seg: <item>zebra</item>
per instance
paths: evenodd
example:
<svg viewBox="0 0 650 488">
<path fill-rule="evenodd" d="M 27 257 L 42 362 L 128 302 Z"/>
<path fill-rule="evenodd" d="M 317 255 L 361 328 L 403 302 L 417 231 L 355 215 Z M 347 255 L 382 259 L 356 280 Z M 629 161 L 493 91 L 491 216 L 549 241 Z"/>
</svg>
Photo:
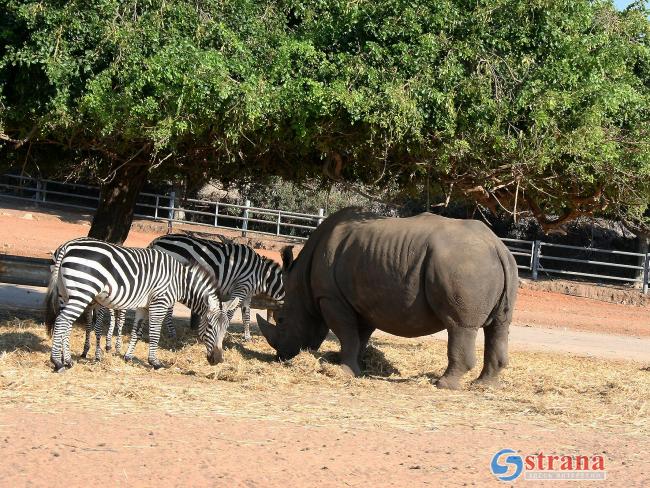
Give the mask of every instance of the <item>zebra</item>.
<svg viewBox="0 0 650 488">
<path fill-rule="evenodd" d="M 73 366 L 70 352 L 69 339 L 72 323 L 93 303 L 114 309 L 136 309 L 136 319 L 134 329 L 125 359 L 132 359 L 137 337 L 136 330 L 149 314 L 150 337 L 148 362 L 157 370 L 162 364 L 156 355 L 162 320 L 170 307 L 177 301 L 186 304 L 199 318 L 199 337 L 206 346 L 208 363 L 215 364 L 223 360 L 222 340 L 227 328 L 227 313 L 221 306 L 213 278 L 198 265 L 184 265 L 167 254 L 148 248 L 144 249 L 128 248 L 88 238 L 81 238 L 64 243 L 55 253 L 56 259 L 46 295 L 46 323 L 48 334 L 53 337 L 52 342 L 51 360 L 57 373 Z M 59 296 L 64 300 L 60 307 Z"/>
<path fill-rule="evenodd" d="M 126 314 L 126 310 L 112 310 L 92 302 L 82 315 L 86 323 L 85 330 L 85 338 L 84 347 L 80 357 L 85 359 L 90 349 L 91 343 L 91 331 L 95 329 L 96 341 L 95 359 L 100 361 L 100 349 L 101 327 L 105 323 L 107 314 L 109 322 L 106 340 L 106 351 L 111 351 L 113 330 L 117 327 L 120 332 L 116 338 L 116 351 L 119 355 L 121 351 L 122 339 L 121 333 L 125 320 Z M 60 246 L 53 254 L 53 261 L 56 262 L 60 253 L 66 246 Z M 88 237 L 74 239 L 74 241 L 92 241 L 103 242 L 103 241 Z M 175 337 L 175 330 L 171 326 L 170 336 Z M 63 298 L 59 295 L 59 307 L 63 302 Z M 53 271 L 55 265 L 51 265 L 50 270 Z"/>
<path fill-rule="evenodd" d="M 284 290 L 281 266 L 272 260 L 256 253 L 251 247 L 224 239 L 222 243 L 196 237 L 179 234 L 169 234 L 153 240 L 148 247 L 165 252 L 184 263 L 196 262 L 214 276 L 221 299 L 228 302 L 228 322 L 232 319 L 235 309 L 241 305 L 244 325 L 244 340 L 251 340 L 250 327 L 250 304 L 253 295 L 264 294 L 277 301 L 284 300 Z"/>
</svg>

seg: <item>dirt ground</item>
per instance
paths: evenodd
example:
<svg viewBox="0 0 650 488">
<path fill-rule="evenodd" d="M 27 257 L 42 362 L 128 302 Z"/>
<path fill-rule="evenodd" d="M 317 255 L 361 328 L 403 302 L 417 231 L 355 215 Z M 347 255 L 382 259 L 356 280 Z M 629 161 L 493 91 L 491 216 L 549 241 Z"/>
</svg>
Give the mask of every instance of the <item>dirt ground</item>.
<svg viewBox="0 0 650 488">
<path fill-rule="evenodd" d="M 599 453 L 607 458 L 607 486 L 644 487 L 650 485 L 650 475 L 645 465 L 650 452 L 647 442 L 640 446 L 634 438 L 599 436 L 576 429 L 554 429 L 526 424 L 500 425 L 492 429 L 475 429 L 468 425 L 410 432 L 381 429 L 371 431 L 329 426 L 297 425 L 289 422 L 240 419 L 222 415 L 174 415 L 161 413 L 117 414 L 98 417 L 87 411 L 67 410 L 58 415 L 11 408 L 1 412 L 0 451 L 4 468 L 0 467 L 1 486 L 87 486 L 100 482 L 105 486 L 139 486 L 322 487 L 504 486 L 489 475 L 488 465 L 493 454 L 504 447 L 515 447 L 525 453 Z M 550 486 L 565 483 L 556 481 L 540 484 Z"/>
<path fill-rule="evenodd" d="M 647 364 L 578 358 L 557 354 L 514 352 L 500 389 L 475 389 L 466 382 L 462 392 L 439 391 L 432 385 L 446 363 L 444 344 L 439 341 L 401 341 L 378 337 L 372 342 L 382 354 L 365 369 L 369 377 L 352 380 L 341 376 L 326 354 L 337 346 L 329 340 L 323 354 L 305 355 L 288 365 L 274 362 L 267 345 L 259 338 L 243 346 L 239 332 L 234 334 L 224 365 L 209 368 L 194 338 L 177 344 L 162 344 L 161 355 L 168 368 L 154 372 L 143 363 L 128 365 L 115 356 L 106 356 L 101 363 L 81 360 L 63 376 L 51 373 L 48 362 L 49 342 L 39 325 L 17 321 L 0 321 L 0 486 L 84 486 L 102 481 L 110 486 L 230 486 L 278 488 L 300 486 L 490 486 L 499 484 L 489 471 L 490 460 L 496 451 L 508 447 L 526 454 L 601 454 L 606 458 L 607 486 L 650 486 L 650 427 L 650 375 Z M 526 326 L 561 328 L 650 337 L 650 315 L 647 307 L 625 305 L 523 288 L 517 303 L 515 323 Z M 88 216 L 3 205 L 0 211 L 0 253 L 46 257 L 63 241 L 88 234 Z M 126 244 L 143 247 L 166 230 L 164 225 L 138 221 Z M 282 243 L 264 239 L 262 253 L 275 258 Z M 82 331 L 76 330 L 72 349 L 78 352 Z M 147 357 L 142 343 L 136 356 Z M 476 377 L 482 361 L 469 376 Z"/>
</svg>

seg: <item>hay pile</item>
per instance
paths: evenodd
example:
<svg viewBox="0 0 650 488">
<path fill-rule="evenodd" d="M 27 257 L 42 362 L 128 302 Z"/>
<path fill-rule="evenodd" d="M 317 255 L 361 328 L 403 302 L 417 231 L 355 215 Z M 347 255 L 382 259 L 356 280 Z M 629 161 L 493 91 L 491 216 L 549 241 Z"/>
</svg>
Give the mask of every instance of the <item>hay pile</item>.
<svg viewBox="0 0 650 488">
<path fill-rule="evenodd" d="M 466 377 L 463 391 L 453 392 L 437 390 L 433 384 L 446 367 L 446 343 L 438 341 L 380 337 L 373 340 L 364 360 L 365 377 L 356 379 L 345 376 L 336 364 L 338 343 L 329 338 L 318 353 L 304 352 L 288 363 L 276 363 L 271 347 L 257 335 L 251 343 L 243 343 L 241 328 L 234 326 L 228 340 L 224 363 L 213 368 L 206 361 L 204 348 L 180 320 L 176 325 L 180 336 L 172 342 L 163 336 L 159 357 L 167 367 L 154 372 L 146 363 L 146 343 L 139 343 L 134 364 L 127 364 L 119 357 L 106 353 L 101 363 L 77 359 L 74 368 L 61 375 L 54 374 L 49 363 L 49 341 L 42 326 L 32 320 L 0 320 L 0 404 L 17 404 L 44 411 L 65 408 L 93 409 L 103 414 L 154 409 L 182 415 L 206 415 L 213 413 L 250 418 L 273 419 L 316 425 L 336 424 L 358 428 L 434 429 L 451 424 L 490 428 L 524 420 L 553 428 L 565 425 L 612 430 L 633 435 L 650 435 L 650 371 L 643 365 L 540 353 L 520 352 L 511 353 L 511 366 L 505 371 L 500 388 L 487 388 L 468 385 L 480 372 L 480 365 Z M 74 359 L 83 348 L 83 330 L 75 327 L 71 341 Z"/>
</svg>

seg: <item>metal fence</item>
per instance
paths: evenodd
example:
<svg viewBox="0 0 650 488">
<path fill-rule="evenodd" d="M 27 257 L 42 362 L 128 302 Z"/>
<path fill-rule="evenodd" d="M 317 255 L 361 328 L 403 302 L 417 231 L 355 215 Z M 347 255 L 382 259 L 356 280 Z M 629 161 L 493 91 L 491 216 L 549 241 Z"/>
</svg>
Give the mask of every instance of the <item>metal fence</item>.
<svg viewBox="0 0 650 488">
<path fill-rule="evenodd" d="M 212 227 L 240 230 L 245 237 L 248 232 L 286 237 L 305 240 L 324 218 L 324 210 L 320 208 L 318 214 L 300 213 L 252 206 L 248 199 L 241 205 L 195 199 L 179 199 L 173 191 L 166 195 L 142 192 L 137 199 L 134 215 L 139 218 L 167 221 L 171 229 L 175 222 Z M 99 187 L 93 186 L 13 175 L 1 175 L 0 180 L 0 196 L 13 199 L 57 205 L 77 209 L 95 211 L 99 201 Z"/>
<path fill-rule="evenodd" d="M 503 238 L 504 242 L 515 257 L 519 269 L 529 271 L 534 281 L 542 274 L 557 274 L 608 281 L 619 283 L 629 283 L 639 286 L 643 293 L 647 293 L 649 284 L 650 266 L 650 253 L 639 253 L 609 250 L 597 248 L 590 248 L 543 242 L 539 240 L 532 241 L 515 239 Z"/>
<path fill-rule="evenodd" d="M 172 191 L 169 195 L 146 193 L 141 193 L 137 201 L 135 215 L 141 218 L 167 221 L 170 227 L 175 223 L 182 223 L 240 230 L 244 236 L 249 232 L 301 239 L 306 239 L 325 217 L 322 208 L 317 215 L 254 207 L 248 199 L 241 205 L 193 199 L 179 200 Z M 647 294 L 650 276 L 650 254 L 581 247 L 536 241 L 502 238 L 517 260 L 519 270 L 529 271 L 534 281 L 541 275 L 558 274 L 618 283 L 630 283 L 638 286 Z M 99 187 L 10 175 L 2 175 L 0 179 L 0 196 L 21 200 L 59 205 L 76 209 L 95 210 L 99 199 Z"/>
</svg>

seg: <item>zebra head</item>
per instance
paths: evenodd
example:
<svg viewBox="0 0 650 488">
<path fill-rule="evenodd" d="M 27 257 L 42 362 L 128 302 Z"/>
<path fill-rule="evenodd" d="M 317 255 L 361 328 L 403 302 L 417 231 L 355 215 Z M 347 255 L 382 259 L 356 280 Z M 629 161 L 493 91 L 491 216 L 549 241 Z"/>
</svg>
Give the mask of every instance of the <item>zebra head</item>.
<svg viewBox="0 0 650 488">
<path fill-rule="evenodd" d="M 209 293 L 206 297 L 206 312 L 201 315 L 201 322 L 199 326 L 199 336 L 206 347 L 206 356 L 208 361 L 211 365 L 215 365 L 223 361 L 223 347 L 222 343 L 229 323 L 227 315 L 215 293 Z"/>
<path fill-rule="evenodd" d="M 203 268 L 195 264 L 188 271 L 187 285 L 188 290 L 187 303 L 194 313 L 198 314 L 200 318 L 199 327 L 199 338 L 206 347 L 206 356 L 209 363 L 214 365 L 223 361 L 223 348 L 222 343 L 229 323 L 227 312 L 222 306 L 217 294 L 217 287 L 212 276 L 207 273 Z"/>
</svg>

